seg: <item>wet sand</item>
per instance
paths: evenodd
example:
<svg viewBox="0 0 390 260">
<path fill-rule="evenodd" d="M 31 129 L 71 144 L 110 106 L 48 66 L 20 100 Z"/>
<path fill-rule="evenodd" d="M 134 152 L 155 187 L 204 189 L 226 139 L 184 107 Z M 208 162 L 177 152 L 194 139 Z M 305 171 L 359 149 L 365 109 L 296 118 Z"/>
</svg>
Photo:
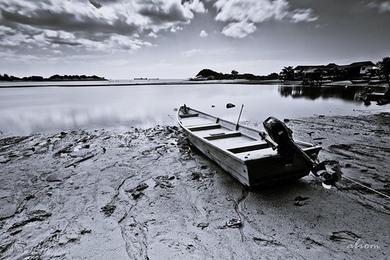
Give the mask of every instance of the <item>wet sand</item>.
<svg viewBox="0 0 390 260">
<path fill-rule="evenodd" d="M 327 191 L 310 175 L 296 182 L 254 191 L 249 191 L 189 145 L 182 131 L 174 126 L 158 126 L 148 129 L 77 131 L 47 135 L 42 134 L 25 137 L 0 138 L 0 259 L 232 259 L 386 259 L 389 255 L 389 230 L 390 201 L 343 179 L 336 188 Z M 334 161 L 334 167 L 344 174 L 389 195 L 390 113 L 382 113 L 377 115 L 318 117 L 290 120 L 287 124 L 293 129 L 295 138 L 322 144 L 321 159 Z"/>
</svg>

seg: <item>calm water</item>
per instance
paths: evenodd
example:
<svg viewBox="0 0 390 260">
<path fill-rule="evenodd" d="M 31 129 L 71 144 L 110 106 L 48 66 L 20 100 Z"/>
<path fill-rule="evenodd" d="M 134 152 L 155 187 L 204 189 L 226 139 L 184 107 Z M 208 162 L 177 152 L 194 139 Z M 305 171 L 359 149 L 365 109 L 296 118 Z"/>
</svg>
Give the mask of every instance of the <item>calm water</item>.
<svg viewBox="0 0 390 260">
<path fill-rule="evenodd" d="M 23 88 L 6 88 L 0 89 L 0 130 L 6 134 L 27 134 L 62 130 L 77 129 L 124 127 L 134 126 L 147 127 L 157 124 L 175 124 L 175 109 L 180 105 L 185 104 L 230 120 L 236 120 L 239 110 L 240 104 L 245 104 L 242 120 L 254 122 L 262 121 L 271 115 L 281 118 L 296 118 L 321 114 L 354 114 L 363 111 L 384 109 L 373 105 L 367 108 L 360 102 L 355 100 L 355 90 L 322 88 L 313 89 L 294 87 L 284 87 L 273 85 L 257 85 L 222 84 L 218 85 L 198 85 L 130 86 L 76 87 L 45 87 Z M 229 102 L 236 104 L 236 108 L 228 109 L 224 106 Z"/>
</svg>

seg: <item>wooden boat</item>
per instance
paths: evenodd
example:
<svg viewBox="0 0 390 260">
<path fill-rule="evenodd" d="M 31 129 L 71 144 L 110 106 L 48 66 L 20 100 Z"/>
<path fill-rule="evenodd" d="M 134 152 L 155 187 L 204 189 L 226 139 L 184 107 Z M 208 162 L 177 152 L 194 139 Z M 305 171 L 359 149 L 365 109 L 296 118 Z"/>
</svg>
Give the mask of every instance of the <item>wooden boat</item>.
<svg viewBox="0 0 390 260">
<path fill-rule="evenodd" d="M 284 156 L 279 154 L 275 148 L 277 144 L 273 142 L 265 132 L 254 129 L 227 121 L 191 108 L 183 105 L 178 111 L 177 115 L 179 124 L 186 132 L 191 143 L 205 155 L 243 184 L 248 187 L 262 186 L 277 182 L 298 179 L 309 174 L 311 169 L 299 156 Z M 306 142 L 295 141 L 310 158 L 316 159 L 321 148 Z"/>
<path fill-rule="evenodd" d="M 385 99 L 385 93 L 377 92 L 373 92 L 368 94 L 367 95 L 367 99 L 370 101 L 378 101 L 384 99 Z"/>
<path fill-rule="evenodd" d="M 352 83 L 355 84 L 364 84 L 369 83 L 370 80 L 368 79 L 359 79 L 355 80 L 351 80 Z"/>
<path fill-rule="evenodd" d="M 390 102 L 390 89 L 386 89 L 388 90 L 382 88 L 381 90 L 377 90 L 369 93 L 364 94 L 361 99 L 368 104 L 371 102 L 369 101 L 376 101 L 378 105 L 382 105 L 389 104 Z"/>
</svg>

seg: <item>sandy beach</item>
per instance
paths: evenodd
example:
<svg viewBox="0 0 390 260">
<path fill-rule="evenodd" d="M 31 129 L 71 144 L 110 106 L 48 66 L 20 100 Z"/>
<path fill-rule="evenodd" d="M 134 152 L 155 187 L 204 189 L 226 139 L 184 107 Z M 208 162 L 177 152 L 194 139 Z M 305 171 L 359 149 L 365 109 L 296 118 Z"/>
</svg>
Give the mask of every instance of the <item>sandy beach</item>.
<svg viewBox="0 0 390 260">
<path fill-rule="evenodd" d="M 385 259 L 390 255 L 389 223 L 390 205 L 388 200 L 344 179 L 333 190 L 325 190 L 317 180 L 310 176 L 293 183 L 249 191 L 190 145 L 180 129 L 175 126 L 158 126 L 148 129 L 74 131 L 18 137 L 0 137 L 0 230 L 0 259 L 288 259 Z M 347 176 L 389 195 L 390 113 L 381 113 L 356 116 L 322 116 L 289 120 L 288 125 L 293 129 L 295 138 L 322 144 L 321 159 L 332 161 L 335 169 Z"/>
</svg>

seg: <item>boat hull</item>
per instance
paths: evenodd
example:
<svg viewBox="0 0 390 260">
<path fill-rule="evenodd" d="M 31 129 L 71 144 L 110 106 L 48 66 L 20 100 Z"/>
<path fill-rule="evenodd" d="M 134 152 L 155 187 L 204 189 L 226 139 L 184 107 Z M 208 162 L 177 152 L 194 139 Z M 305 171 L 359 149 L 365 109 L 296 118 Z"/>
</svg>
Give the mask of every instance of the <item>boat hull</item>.
<svg viewBox="0 0 390 260">
<path fill-rule="evenodd" d="M 209 145 L 201 139 L 188 132 L 187 133 L 188 139 L 199 151 L 227 172 L 234 178 L 245 186 L 250 188 L 267 186 L 276 183 L 296 180 L 308 175 L 310 173 L 310 169 L 299 157 L 295 156 L 291 158 L 280 156 L 272 156 L 261 159 L 246 161 L 242 161 L 226 153 L 222 150 Z M 320 147 L 313 147 L 305 150 L 308 155 L 316 159 L 321 149 Z"/>
<path fill-rule="evenodd" d="M 296 180 L 308 175 L 311 169 L 307 165 L 304 161 L 297 156 L 292 157 L 292 158 L 280 156 L 274 156 L 259 160 L 249 161 L 246 162 L 248 170 L 249 184 L 250 187 L 257 187 L 271 185 L 275 183 L 286 182 L 292 180 Z M 314 149 L 309 149 L 304 152 L 310 156 L 316 159 L 321 148 L 316 148 Z"/>
<path fill-rule="evenodd" d="M 248 173 L 247 167 L 244 162 L 240 161 L 233 157 L 228 157 L 224 151 L 208 145 L 200 139 L 193 135 L 189 133 L 187 133 L 190 142 L 200 151 L 211 160 L 213 161 L 223 169 L 230 174 L 236 179 L 246 186 L 250 186 L 249 178 Z"/>
<path fill-rule="evenodd" d="M 299 155 L 289 156 L 283 156 L 279 154 L 272 148 L 274 144 L 265 136 L 264 132 L 217 118 L 208 114 L 186 107 L 182 107 L 178 112 L 178 122 L 187 134 L 189 140 L 198 150 L 244 185 L 248 187 L 256 187 L 269 185 L 280 181 L 295 180 L 307 175 L 310 173 L 311 168 Z M 321 148 L 308 143 L 297 141 L 303 151 L 312 158 L 316 159 Z"/>
</svg>

